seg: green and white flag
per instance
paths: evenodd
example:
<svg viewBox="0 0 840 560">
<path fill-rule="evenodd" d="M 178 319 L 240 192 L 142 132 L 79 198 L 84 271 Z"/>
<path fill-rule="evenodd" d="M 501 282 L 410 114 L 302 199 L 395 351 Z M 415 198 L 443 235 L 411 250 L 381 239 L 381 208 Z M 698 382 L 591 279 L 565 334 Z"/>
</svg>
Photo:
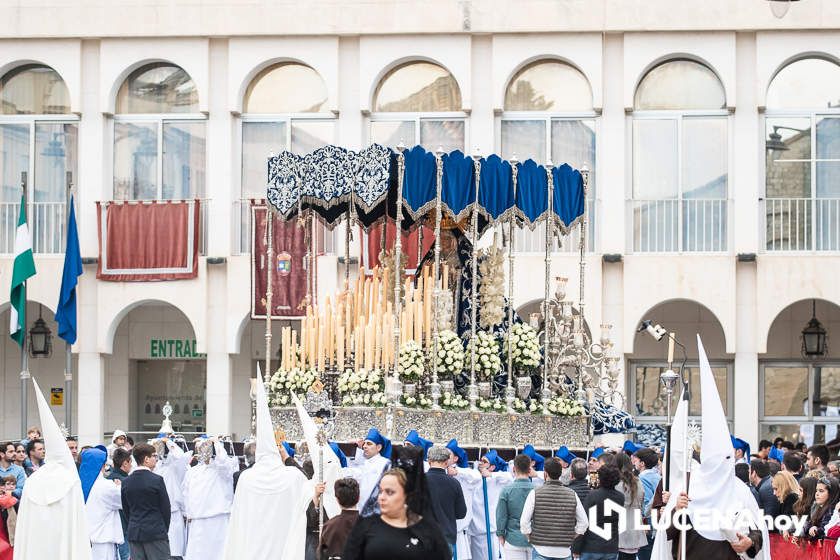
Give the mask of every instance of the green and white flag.
<svg viewBox="0 0 840 560">
<path fill-rule="evenodd" d="M 15 255 L 10 294 L 11 313 L 10 324 L 10 335 L 22 348 L 26 330 L 26 303 L 27 299 L 25 281 L 36 274 L 32 248 L 31 238 L 28 227 L 26 216 L 25 200 L 22 195 L 19 217 L 17 225 L 15 241 Z"/>
</svg>

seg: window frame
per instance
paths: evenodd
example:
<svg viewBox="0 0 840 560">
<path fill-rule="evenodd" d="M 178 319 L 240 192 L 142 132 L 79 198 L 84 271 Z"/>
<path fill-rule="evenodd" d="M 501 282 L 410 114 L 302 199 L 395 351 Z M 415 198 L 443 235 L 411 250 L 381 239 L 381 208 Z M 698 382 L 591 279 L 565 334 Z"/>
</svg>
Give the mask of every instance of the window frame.
<svg viewBox="0 0 840 560">
<path fill-rule="evenodd" d="M 769 425 L 804 425 L 808 424 L 815 425 L 836 425 L 840 430 L 840 416 L 820 416 L 814 414 L 814 405 L 815 373 L 817 368 L 840 368 L 840 359 L 812 361 L 789 359 L 765 359 L 759 361 L 758 392 L 758 419 L 759 431 L 763 433 L 764 428 Z M 767 366 L 774 367 L 805 367 L 808 371 L 808 415 L 795 416 L 765 415 L 765 399 L 766 395 L 765 388 L 765 371 Z"/>
<path fill-rule="evenodd" d="M 595 162 L 585 162 L 594 172 L 597 167 L 599 148 L 598 144 L 601 127 L 600 112 L 593 109 L 588 111 L 565 111 L 561 112 L 541 111 L 502 111 L 495 120 L 495 145 L 496 153 L 501 154 L 503 150 L 502 141 L 502 129 L 505 122 L 542 121 L 545 127 L 545 151 L 543 162 L 551 161 L 552 147 L 552 124 L 557 121 L 592 121 L 595 138 Z M 598 245 L 599 232 L 596 226 L 596 213 L 598 205 L 597 192 L 597 182 L 591 182 L 588 188 L 585 204 L 588 221 L 587 235 L 585 252 L 592 255 Z M 571 243 L 563 243 L 564 250 L 555 239 L 553 252 L 567 253 L 572 252 L 577 252 L 579 244 L 576 240 Z M 539 229 L 544 226 L 539 225 L 533 231 L 526 228 L 519 228 L 520 234 L 531 235 L 541 235 L 544 240 L 544 234 Z M 526 256 L 544 254 L 544 248 L 537 251 L 517 250 L 515 254 Z M 528 160 L 519 154 L 515 154 L 520 162 Z M 574 232 L 570 234 L 579 240 L 576 227 Z M 567 162 L 551 162 L 556 165 Z"/>
<path fill-rule="evenodd" d="M 455 121 L 464 123 L 464 145 L 461 151 L 466 154 L 470 153 L 467 147 L 469 143 L 470 123 L 469 115 L 464 111 L 449 111 L 445 112 L 381 112 L 371 113 L 368 122 L 366 143 L 369 147 L 373 142 L 372 124 L 378 122 L 414 122 L 414 137 L 410 143 L 405 144 L 408 149 L 421 144 L 421 122 L 434 122 Z M 427 151 L 432 151 L 437 148 L 429 146 Z M 405 139 L 400 140 L 405 143 Z"/>
<path fill-rule="evenodd" d="M 628 148 L 630 152 L 627 164 L 629 168 L 629 193 L 627 226 L 630 230 L 627 238 L 630 242 L 629 253 L 636 254 L 674 255 L 686 254 L 695 255 L 717 255 L 728 254 L 732 252 L 733 219 L 732 212 L 731 183 L 733 159 L 733 139 L 732 110 L 726 109 L 646 110 L 633 110 L 629 116 L 628 139 Z M 727 178 L 725 198 L 720 199 L 685 199 L 684 194 L 683 173 L 684 155 L 683 124 L 685 119 L 725 119 L 727 146 L 726 174 Z M 635 157 L 637 148 L 635 140 L 635 122 L 648 120 L 677 121 L 677 195 L 673 198 L 636 198 Z M 676 228 L 677 232 L 676 251 L 636 250 L 635 219 L 636 201 L 650 202 L 663 201 L 674 201 L 678 207 Z M 683 204 L 685 200 L 698 200 L 721 201 L 726 211 L 724 243 L 725 247 L 721 250 L 694 251 L 686 249 L 686 240 L 684 234 L 684 211 Z"/>
<path fill-rule="evenodd" d="M 762 120 L 762 144 L 764 148 L 764 164 L 761 168 L 762 179 L 760 188 L 759 209 L 762 214 L 761 219 L 764 226 L 761 233 L 764 238 L 760 248 L 763 253 L 794 254 L 802 254 L 807 253 L 825 255 L 835 255 L 840 254 L 840 243 L 837 250 L 823 249 L 817 249 L 817 241 L 819 233 L 816 226 L 817 222 L 817 205 L 820 200 L 828 201 L 837 200 L 840 204 L 840 196 L 823 198 L 817 196 L 817 162 L 840 162 L 840 158 L 817 159 L 816 154 L 818 149 L 816 124 L 822 118 L 835 118 L 840 119 L 840 107 L 836 108 L 804 109 L 781 109 L 765 108 Z M 767 166 L 769 158 L 769 152 L 766 148 L 769 122 L 775 119 L 810 119 L 810 156 L 809 160 L 794 159 L 782 161 L 793 163 L 808 163 L 810 173 L 809 196 L 805 198 L 791 197 L 768 197 L 767 192 Z M 767 228 L 767 204 L 769 200 L 802 200 L 810 202 L 810 211 L 808 215 L 810 222 L 810 237 L 805 240 L 810 247 L 806 249 L 787 248 L 775 249 L 768 249 Z"/>
<path fill-rule="evenodd" d="M 636 371 L 638 367 L 668 368 L 668 362 L 663 360 L 631 359 L 627 361 L 627 409 L 631 411 L 637 424 L 665 424 L 667 420 L 666 416 L 643 416 L 635 414 L 637 401 L 636 386 Z M 726 368 L 727 376 L 726 388 L 727 392 L 727 400 L 725 414 L 729 425 L 734 421 L 734 368 L 735 364 L 734 360 L 717 359 L 708 361 L 711 368 Z M 699 368 L 699 362 L 690 360 L 685 364 L 685 368 Z M 688 418 L 699 423 L 702 417 L 698 415 L 689 415 Z M 678 397 L 681 389 L 679 384 L 675 387 L 674 394 Z M 699 392 L 699 387 L 691 386 L 691 393 Z M 676 411 L 676 407 L 672 407 L 672 417 Z M 671 366 L 677 371 L 676 364 Z"/>
<path fill-rule="evenodd" d="M 64 250 L 66 223 L 62 223 L 58 233 L 61 240 L 57 252 L 46 252 L 39 250 L 37 239 L 39 235 L 36 224 L 36 204 L 67 204 L 67 193 L 65 188 L 65 201 L 36 202 L 34 194 L 36 173 L 36 162 L 37 158 L 35 153 L 36 139 L 36 127 L 40 124 L 72 124 L 76 126 L 77 133 L 76 137 L 77 147 L 80 137 L 79 131 L 80 121 L 79 114 L 70 114 L 43 114 L 21 115 L 0 115 L 0 125 L 26 125 L 29 131 L 28 148 L 28 159 L 26 189 L 26 203 L 27 217 L 33 242 L 33 253 L 40 255 L 62 254 Z M 75 167 L 77 172 L 72 178 L 74 186 L 79 184 L 79 161 L 77 148 Z M 5 204 L 19 205 L 19 201 L 9 201 L 1 204 Z M 12 252 L 2 254 L 13 254 Z"/>
<path fill-rule="evenodd" d="M 153 123 L 157 125 L 156 150 L 156 173 L 155 177 L 157 185 L 156 198 L 151 200 L 161 201 L 166 200 L 184 200 L 182 199 L 162 199 L 163 181 L 163 132 L 164 124 L 183 122 L 199 122 L 204 123 L 205 133 L 205 163 L 207 159 L 207 128 L 208 118 L 204 113 L 166 113 L 144 114 L 127 113 L 113 116 L 111 124 L 112 145 L 111 164 L 111 182 L 112 200 L 116 200 L 114 196 L 115 179 L 114 174 L 116 166 L 115 158 L 116 154 L 116 134 L 115 130 L 117 123 Z M 193 194 L 189 199 L 198 199 L 202 201 L 208 201 L 206 189 L 206 184 L 202 187 L 204 192 Z M 136 199 L 125 199 L 127 203 Z"/>
</svg>

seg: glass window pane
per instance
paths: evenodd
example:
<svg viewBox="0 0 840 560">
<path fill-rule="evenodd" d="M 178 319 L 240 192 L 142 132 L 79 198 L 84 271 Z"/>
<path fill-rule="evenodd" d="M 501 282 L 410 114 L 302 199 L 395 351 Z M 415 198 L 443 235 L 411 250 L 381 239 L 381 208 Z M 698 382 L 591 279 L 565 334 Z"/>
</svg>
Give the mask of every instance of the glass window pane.
<svg viewBox="0 0 840 560">
<path fill-rule="evenodd" d="M 519 161 L 531 159 L 541 164 L 545 162 L 546 144 L 545 120 L 502 120 L 501 125 L 501 154 L 503 158 L 509 159 L 515 155 Z"/>
<path fill-rule="evenodd" d="M 158 130 L 158 124 L 146 122 L 116 122 L 114 129 L 115 142 L 114 149 L 114 200 L 152 200 L 157 198 L 157 160 L 158 148 L 157 144 Z"/>
<path fill-rule="evenodd" d="M 163 180 L 162 199 L 185 199 L 204 196 L 206 144 L 205 139 L 205 122 L 166 122 L 163 126 Z"/>
<path fill-rule="evenodd" d="M 638 119 L 633 122 L 633 186 L 635 199 L 669 199 L 678 197 L 678 155 L 677 120 L 656 120 Z"/>
<path fill-rule="evenodd" d="M 808 366 L 771 366 L 767 365 L 764 370 L 764 416 L 800 416 L 807 415 L 808 387 Z"/>
<path fill-rule="evenodd" d="M 766 198 L 809 198 L 811 191 L 811 124 L 809 118 L 776 118 L 767 120 L 766 131 Z"/>
<path fill-rule="evenodd" d="M 0 113 L 5 114 L 70 114 L 70 97 L 66 86 L 61 77 L 51 68 L 41 65 L 24 65 L 10 71 L 0 79 Z"/>
<path fill-rule="evenodd" d="M 284 63 L 267 68 L 259 73 L 249 85 L 245 97 L 244 110 L 248 113 L 299 113 L 324 111 L 328 95 L 326 85 L 320 75 L 313 69 L 306 65 L 295 63 Z"/>
<path fill-rule="evenodd" d="M 465 144 L 465 124 L 463 120 L 441 121 L 431 121 L 421 120 L 420 125 L 420 143 L 427 151 L 433 151 L 440 147 L 446 152 L 450 152 L 457 149 L 463 151 Z"/>
<path fill-rule="evenodd" d="M 840 431 L 838 424 L 832 423 L 824 423 L 780 424 L 764 423 L 761 427 L 761 438 L 772 440 L 778 437 L 782 437 L 786 440 L 796 443 L 803 442 L 810 446 L 816 444 L 825 444 L 831 442 L 838 443 L 837 438 Z"/>
<path fill-rule="evenodd" d="M 28 124 L 1 124 L 0 129 L 0 152 L 2 152 L 2 186 L 2 202 L 8 202 L 19 203 L 22 194 L 21 183 L 21 172 L 28 172 L 29 166 L 29 156 L 30 128 Z M 13 217 L 16 225 L 17 217 Z"/>
<path fill-rule="evenodd" d="M 835 117 L 818 117 L 816 124 L 817 160 L 829 159 L 840 159 L 840 119 Z"/>
<path fill-rule="evenodd" d="M 707 67 L 694 61 L 684 60 L 674 60 L 656 66 L 643 77 L 636 91 L 634 107 L 638 110 L 701 109 L 722 109 L 726 107 L 726 100 L 723 86 L 715 73 Z"/>
<path fill-rule="evenodd" d="M 568 64 L 557 61 L 540 61 L 523 68 L 511 81 L 505 94 L 504 109 L 518 111 L 575 111 L 592 109 L 592 94 L 588 81 L 580 71 Z"/>
<path fill-rule="evenodd" d="M 154 63 L 140 68 L 131 73 L 123 83 L 117 95 L 116 112 L 121 114 L 130 113 L 142 113 L 154 114 L 165 113 L 189 113 L 198 111 L 198 92 L 194 83 L 188 74 L 180 67 L 167 63 Z"/>
<path fill-rule="evenodd" d="M 834 417 L 840 416 L 840 367 L 824 366 L 825 367 L 816 366 L 814 369 L 815 374 L 814 389 L 814 415 Z"/>
<path fill-rule="evenodd" d="M 635 414 L 639 416 L 667 416 L 667 406 L 666 395 L 660 381 L 660 374 L 668 368 L 661 366 L 655 366 L 637 365 L 635 369 L 636 373 L 636 405 Z M 702 407 L 700 389 L 699 368 L 690 365 L 686 370 L 689 377 L 690 391 L 689 414 L 695 416 L 700 416 Z M 713 366 L 712 371 L 724 411 L 728 414 L 728 368 L 724 366 Z M 672 398 L 672 414 L 675 412 L 679 397 L 680 390 L 678 386 Z"/>
<path fill-rule="evenodd" d="M 301 155 L 306 154 L 316 149 L 334 142 L 334 121 L 293 121 L 291 132 L 291 151 Z"/>
<path fill-rule="evenodd" d="M 374 97 L 373 110 L 377 112 L 429 112 L 458 111 L 462 110 L 462 105 L 460 89 L 454 77 L 445 69 L 439 65 L 427 62 L 413 62 L 398 67 L 388 73 L 379 84 Z"/>
<path fill-rule="evenodd" d="M 840 106 L 840 67 L 836 63 L 821 59 L 811 58 L 794 62 L 781 69 L 772 80 L 768 88 L 766 102 L 766 108 L 791 108 L 812 109 L 816 110 Z"/>
<path fill-rule="evenodd" d="M 266 196 L 267 169 L 267 159 L 270 153 L 277 153 L 286 149 L 286 122 L 242 122 L 242 186 L 241 197 L 246 198 L 251 197 L 262 198 Z"/>
<path fill-rule="evenodd" d="M 77 158 L 78 128 L 76 124 L 66 123 L 35 123 L 35 152 L 36 156 L 35 165 L 34 202 L 62 202 L 66 200 L 66 172 L 71 172 L 75 183 L 77 179 Z"/>
<path fill-rule="evenodd" d="M 727 122 L 725 118 L 704 119 L 698 118 L 684 118 L 683 123 L 683 143 L 682 186 L 684 198 L 725 199 L 727 194 L 728 157 Z"/>
<path fill-rule="evenodd" d="M 596 148 L 595 120 L 566 120 L 552 120 L 551 137 L 551 157 L 554 164 L 559 165 L 563 163 L 567 163 L 578 170 L 585 164 L 590 168 L 590 176 L 588 198 L 594 199 L 595 188 Z"/>
<path fill-rule="evenodd" d="M 416 142 L 415 135 L 415 125 L 414 121 L 371 121 L 371 143 L 377 143 L 388 147 L 395 148 L 401 142 L 407 146 L 414 146 Z"/>
</svg>

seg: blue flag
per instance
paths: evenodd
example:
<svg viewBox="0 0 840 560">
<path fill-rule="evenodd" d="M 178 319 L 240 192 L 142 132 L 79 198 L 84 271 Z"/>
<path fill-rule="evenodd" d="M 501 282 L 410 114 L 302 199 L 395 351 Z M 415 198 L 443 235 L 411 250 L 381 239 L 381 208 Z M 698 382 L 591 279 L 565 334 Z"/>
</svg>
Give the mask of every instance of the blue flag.
<svg viewBox="0 0 840 560">
<path fill-rule="evenodd" d="M 77 312 L 76 289 L 78 278 L 83 272 L 73 200 L 71 196 L 67 232 L 67 240 L 61 287 L 55 319 L 58 324 L 58 335 L 69 344 L 75 343 L 77 336 Z"/>
</svg>

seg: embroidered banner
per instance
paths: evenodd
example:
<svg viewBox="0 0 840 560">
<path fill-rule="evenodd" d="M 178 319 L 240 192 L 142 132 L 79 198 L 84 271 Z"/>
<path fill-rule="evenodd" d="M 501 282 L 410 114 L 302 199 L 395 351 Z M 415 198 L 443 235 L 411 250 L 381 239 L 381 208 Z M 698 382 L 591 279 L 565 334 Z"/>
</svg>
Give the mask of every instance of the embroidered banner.
<svg viewBox="0 0 840 560">
<path fill-rule="evenodd" d="M 305 311 L 299 307 L 306 295 L 306 270 L 304 266 L 304 257 L 307 251 L 304 227 L 299 227 L 296 219 L 286 221 L 279 217 L 273 217 L 273 248 L 272 297 L 272 317 L 296 317 L 304 315 Z M 267 226 L 265 206 L 252 206 L 251 280 L 252 287 L 251 318 L 263 320 L 266 316 L 267 256 Z"/>
<path fill-rule="evenodd" d="M 97 211 L 99 242 L 99 259 L 96 278 L 107 281 L 159 281 L 197 278 L 198 272 L 198 240 L 200 205 L 198 200 L 184 201 L 112 202 L 97 202 Z"/>
</svg>

